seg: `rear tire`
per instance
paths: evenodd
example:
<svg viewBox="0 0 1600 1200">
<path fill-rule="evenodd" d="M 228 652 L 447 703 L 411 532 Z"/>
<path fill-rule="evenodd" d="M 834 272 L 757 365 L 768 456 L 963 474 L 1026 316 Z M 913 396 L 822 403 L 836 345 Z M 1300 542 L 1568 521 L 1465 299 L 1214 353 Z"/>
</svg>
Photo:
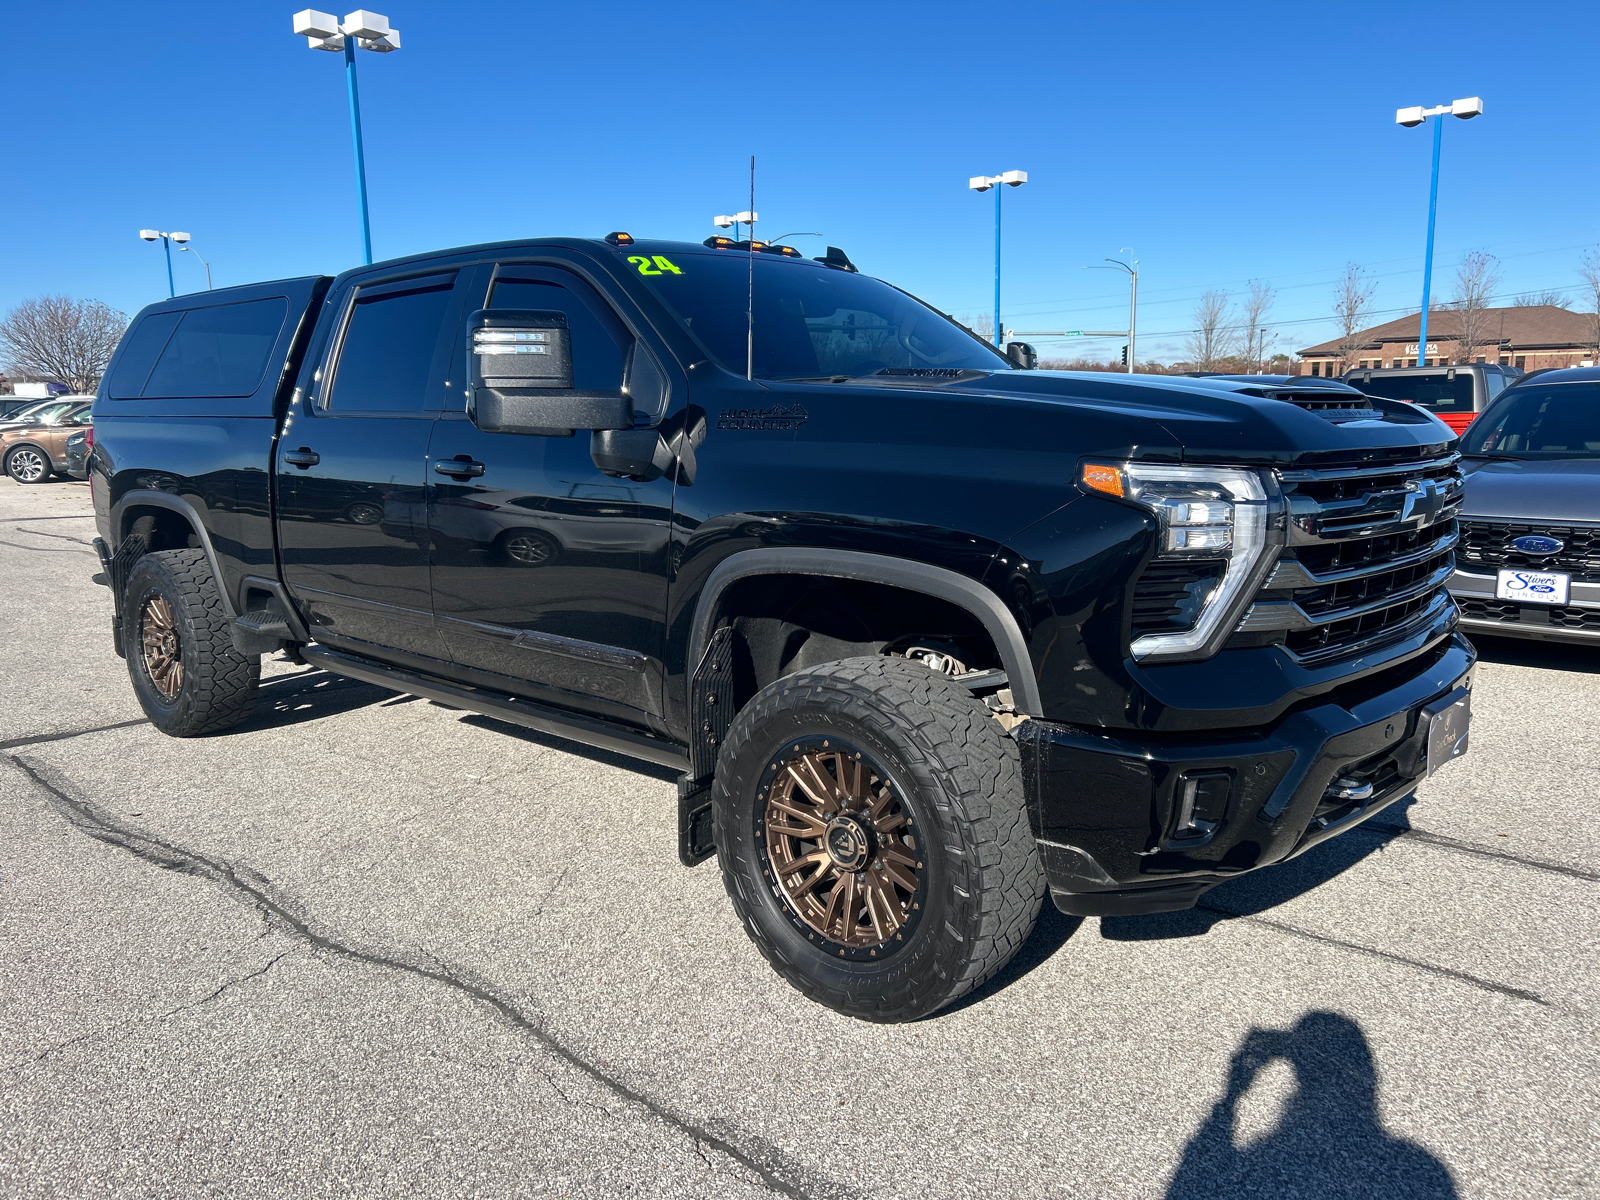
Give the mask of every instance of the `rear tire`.
<svg viewBox="0 0 1600 1200">
<path fill-rule="evenodd" d="M 235 649 L 219 590 L 202 549 L 184 549 L 147 553 L 138 559 L 128 576 L 123 608 L 123 644 L 134 690 L 151 723 L 170 736 L 191 737 L 230 728 L 252 713 L 260 674 L 260 656 L 244 657 Z"/>
<path fill-rule="evenodd" d="M 7 452 L 4 464 L 6 474 L 19 484 L 34 484 L 46 482 L 51 476 L 53 468 L 49 455 L 35 445 L 19 445 Z"/>
<path fill-rule="evenodd" d="M 780 679 L 760 691 L 736 718 L 719 758 L 713 792 L 719 860 L 726 889 L 751 939 L 780 975 L 809 997 L 849 1016 L 880 1022 L 908 1021 L 933 1013 L 983 983 L 1008 962 L 1033 930 L 1046 885 L 1027 814 L 1017 746 L 967 690 L 915 663 L 874 656 L 830 663 Z"/>
</svg>

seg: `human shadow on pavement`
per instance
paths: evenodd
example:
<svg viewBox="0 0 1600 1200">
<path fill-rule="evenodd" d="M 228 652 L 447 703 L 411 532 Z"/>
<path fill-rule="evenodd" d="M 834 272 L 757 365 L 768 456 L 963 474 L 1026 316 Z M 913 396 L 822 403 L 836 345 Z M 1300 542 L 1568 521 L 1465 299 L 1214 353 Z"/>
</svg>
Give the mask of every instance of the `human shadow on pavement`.
<svg viewBox="0 0 1600 1200">
<path fill-rule="evenodd" d="M 1204 1200 L 1252 1195 L 1415 1200 L 1454 1200 L 1458 1193 L 1450 1170 L 1423 1148 L 1384 1129 L 1378 1116 L 1376 1065 L 1359 1024 L 1339 1013 L 1312 1010 L 1288 1030 L 1252 1027 L 1231 1060 L 1226 1092 L 1188 1145 L 1166 1192 L 1166 1200 Z M 1279 1059 L 1294 1071 L 1296 1085 L 1274 1129 L 1266 1136 L 1239 1146 L 1236 1140 L 1239 1107 L 1262 1070 Z"/>
<path fill-rule="evenodd" d="M 1411 829 L 1408 811 L 1417 801 L 1413 794 L 1391 805 L 1358 826 L 1288 862 L 1268 866 L 1221 885 L 1206 894 L 1195 908 L 1171 913 L 1100 918 L 1100 933 L 1106 939 L 1124 941 L 1158 940 L 1205 935 L 1221 920 L 1260 914 L 1327 883 L 1371 855 L 1383 852 L 1392 840 Z"/>
</svg>

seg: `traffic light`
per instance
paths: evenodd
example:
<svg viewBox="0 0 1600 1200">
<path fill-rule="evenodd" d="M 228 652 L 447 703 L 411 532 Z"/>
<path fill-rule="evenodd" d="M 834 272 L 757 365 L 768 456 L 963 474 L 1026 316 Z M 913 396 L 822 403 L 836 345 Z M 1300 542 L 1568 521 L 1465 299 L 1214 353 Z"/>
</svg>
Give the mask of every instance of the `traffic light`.
<svg viewBox="0 0 1600 1200">
<path fill-rule="evenodd" d="M 1121 365 L 1125 368 L 1128 364 L 1128 349 L 1127 345 L 1123 345 L 1121 353 Z"/>
</svg>

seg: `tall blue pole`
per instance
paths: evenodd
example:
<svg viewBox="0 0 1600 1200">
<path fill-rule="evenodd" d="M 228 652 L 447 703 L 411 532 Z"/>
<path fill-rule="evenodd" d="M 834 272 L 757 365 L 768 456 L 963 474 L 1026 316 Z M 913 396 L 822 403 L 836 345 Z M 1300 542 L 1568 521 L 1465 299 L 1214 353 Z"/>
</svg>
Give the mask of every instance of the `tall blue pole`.
<svg viewBox="0 0 1600 1200">
<path fill-rule="evenodd" d="M 1001 321 L 1001 196 L 1004 186 L 997 180 L 994 185 L 995 195 L 995 288 L 994 311 L 994 338 L 997 348 L 1002 347 L 1003 333 Z"/>
<path fill-rule="evenodd" d="M 1438 185 L 1443 122 L 1443 114 L 1433 116 L 1435 123 L 1434 131 L 1428 224 L 1424 279 L 1422 296 L 1418 356 L 1419 365 L 1427 360 L 1427 337 L 1430 301 L 1432 263 L 1433 259 Z"/>
<path fill-rule="evenodd" d="M 169 298 L 175 297 L 175 289 L 170 247 L 170 239 L 167 235 L 163 234 L 162 239 L 166 256 L 167 267 L 169 279 Z"/>
<path fill-rule="evenodd" d="M 364 263 L 369 264 L 373 261 L 370 234 L 366 178 L 355 61 L 356 39 L 346 34 L 344 41 L 344 50 L 348 92 L 357 175 L 359 204 L 364 254 Z"/>
</svg>

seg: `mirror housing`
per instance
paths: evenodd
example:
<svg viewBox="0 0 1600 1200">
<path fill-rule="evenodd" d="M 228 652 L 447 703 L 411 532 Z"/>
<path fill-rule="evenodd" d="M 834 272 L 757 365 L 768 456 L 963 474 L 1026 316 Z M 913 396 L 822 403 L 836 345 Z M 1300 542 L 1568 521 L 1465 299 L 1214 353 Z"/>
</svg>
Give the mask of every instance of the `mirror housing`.
<svg viewBox="0 0 1600 1200">
<path fill-rule="evenodd" d="M 1006 356 L 1016 370 L 1033 370 L 1037 368 L 1037 355 L 1035 349 L 1027 343 L 1013 341 L 1006 345 Z"/>
<path fill-rule="evenodd" d="M 626 430 L 633 425 L 633 404 L 627 392 L 586 390 L 574 388 L 570 338 L 565 313 L 540 310 L 478 310 L 468 317 L 470 412 L 474 425 L 486 432 L 570 438 L 577 430 Z"/>
</svg>

